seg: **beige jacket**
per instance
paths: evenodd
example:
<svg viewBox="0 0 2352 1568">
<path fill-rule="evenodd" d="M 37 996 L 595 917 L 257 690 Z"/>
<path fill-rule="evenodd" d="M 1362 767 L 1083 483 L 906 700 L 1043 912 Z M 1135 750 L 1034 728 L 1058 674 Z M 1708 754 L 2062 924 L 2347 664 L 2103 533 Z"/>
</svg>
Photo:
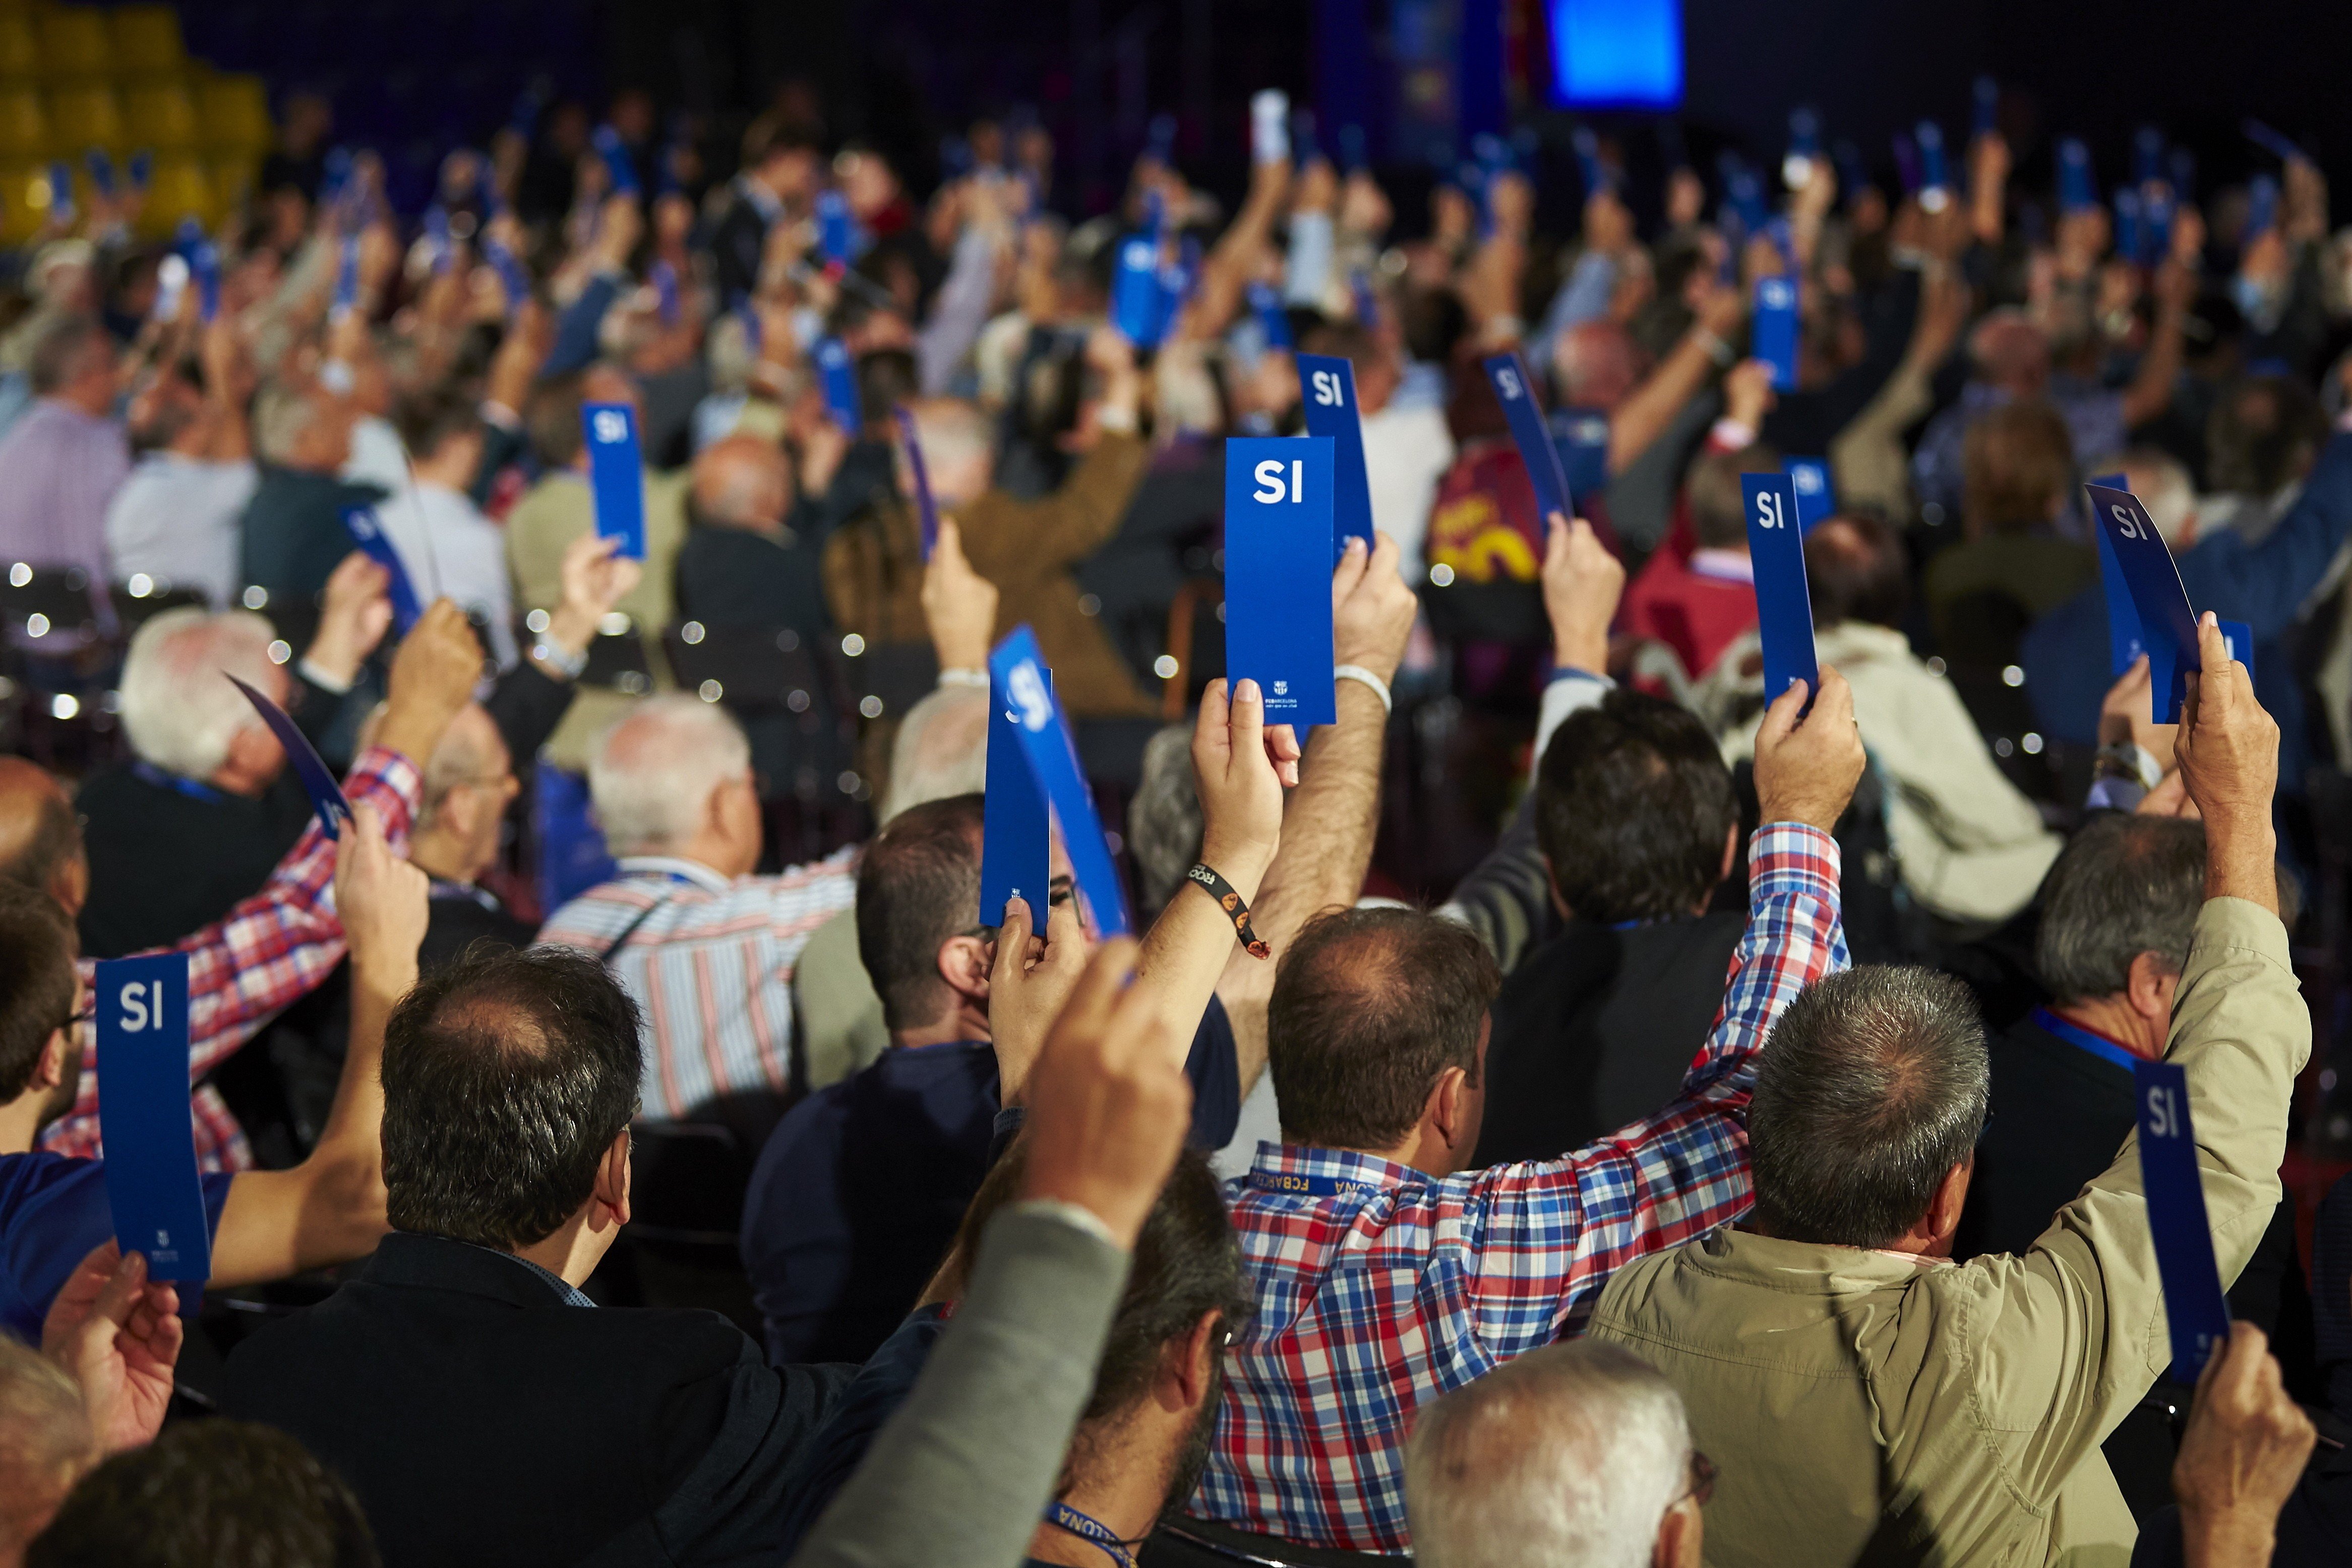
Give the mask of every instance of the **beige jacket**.
<svg viewBox="0 0 2352 1568">
<path fill-rule="evenodd" d="M 1985 1256 L 1967 1264 L 1778 1240 L 1731 1228 L 1626 1266 L 1604 1288 L 1588 1331 L 1623 1343 L 1658 1367 L 1683 1394 L 1698 1446 L 1722 1472 L 1706 1512 L 1706 1560 L 1717 1568 L 1824 1568 L 1860 1563 L 2126 1568 L 2136 1527 L 2097 1446 L 2172 1360 L 2135 1136 L 2023 1257 Z M 2186 1069 L 2210 1222 L 2224 1282 L 2242 1272 L 2276 1207 L 2291 1084 L 2309 1054 L 2311 1030 L 2279 920 L 2249 901 L 2214 899 L 2202 907 L 2174 1010 L 2168 1057 Z"/>
<path fill-rule="evenodd" d="M 1941 916 L 1962 921 L 2004 921 L 2030 901 L 2063 842 L 2043 823 L 2037 809 L 2000 772 L 1955 689 L 1914 655 L 1902 632 L 1851 620 L 1819 631 L 1816 641 L 1819 662 L 1836 667 L 1852 686 L 1855 715 L 1874 764 L 1887 785 L 1887 830 L 1905 885 L 1919 902 Z M 1691 704 L 1723 740 L 1727 762 L 1751 757 L 1762 704 L 1762 679 L 1755 632 L 1730 646 L 1691 694 Z"/>
</svg>

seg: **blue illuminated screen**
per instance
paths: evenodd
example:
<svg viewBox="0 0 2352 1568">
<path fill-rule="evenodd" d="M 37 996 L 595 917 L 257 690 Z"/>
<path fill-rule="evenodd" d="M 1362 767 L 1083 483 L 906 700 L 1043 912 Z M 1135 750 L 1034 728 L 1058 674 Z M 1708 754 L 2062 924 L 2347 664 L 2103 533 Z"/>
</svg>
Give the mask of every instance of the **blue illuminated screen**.
<svg viewBox="0 0 2352 1568">
<path fill-rule="evenodd" d="M 1680 0 L 1551 0 L 1550 11 L 1554 75 L 1553 100 L 1570 107 L 1677 108 L 1683 97 L 1683 58 Z"/>
</svg>

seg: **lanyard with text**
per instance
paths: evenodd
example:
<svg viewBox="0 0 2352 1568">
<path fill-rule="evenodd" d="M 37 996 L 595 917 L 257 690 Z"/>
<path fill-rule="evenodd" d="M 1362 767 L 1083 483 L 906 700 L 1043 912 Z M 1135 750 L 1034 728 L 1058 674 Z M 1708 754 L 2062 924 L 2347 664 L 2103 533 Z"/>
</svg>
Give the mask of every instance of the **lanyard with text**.
<svg viewBox="0 0 2352 1568">
<path fill-rule="evenodd" d="M 1248 1175 L 1248 1185 L 1256 1190 L 1319 1197 L 1355 1194 L 1373 1194 L 1384 1190 L 1381 1184 L 1368 1179 L 1286 1173 L 1254 1170 Z"/>
<path fill-rule="evenodd" d="M 131 770 L 134 776 L 150 784 L 171 790 L 189 798 L 207 804 L 216 803 L 225 798 L 224 792 L 203 783 L 170 773 L 150 763 L 141 761 L 134 763 Z"/>
<path fill-rule="evenodd" d="M 1051 1526 L 1085 1540 L 1097 1547 L 1122 1568 L 1135 1568 L 1135 1559 L 1129 1542 L 1116 1534 L 1099 1521 L 1057 1500 L 1048 1504 L 1044 1521 Z"/>
<path fill-rule="evenodd" d="M 2032 1012 L 2032 1021 L 2053 1036 L 2084 1051 L 2106 1060 L 2128 1072 L 2142 1059 L 2121 1045 L 2061 1017 L 2046 1007 L 2037 1006 Z"/>
</svg>

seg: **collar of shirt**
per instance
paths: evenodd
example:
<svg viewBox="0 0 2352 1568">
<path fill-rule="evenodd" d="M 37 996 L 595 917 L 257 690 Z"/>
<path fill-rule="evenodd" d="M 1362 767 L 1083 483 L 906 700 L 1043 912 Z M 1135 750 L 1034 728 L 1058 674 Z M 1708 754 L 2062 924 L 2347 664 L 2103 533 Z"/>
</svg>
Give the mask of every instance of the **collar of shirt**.
<svg viewBox="0 0 2352 1568">
<path fill-rule="evenodd" d="M 555 1290 L 564 1304 L 569 1306 L 593 1308 L 597 1303 L 562 1277 L 520 1255 L 467 1243 L 480 1251 L 507 1259 L 529 1270 Z"/>
<path fill-rule="evenodd" d="M 1716 580 L 1752 584 L 1754 580 L 1752 560 L 1748 552 L 1708 547 L 1696 550 L 1688 561 L 1689 570 L 1696 575 Z"/>
<path fill-rule="evenodd" d="M 1420 1170 L 1370 1154 L 1305 1145 L 1262 1142 L 1244 1184 L 1250 1192 L 1312 1199 L 1342 1194 L 1369 1194 L 1434 1180 Z"/>
<path fill-rule="evenodd" d="M 429 882 L 428 899 L 439 900 L 470 900 L 486 910 L 498 913 L 504 908 L 495 894 L 473 882 L 434 878 Z"/>
<path fill-rule="evenodd" d="M 733 881 L 704 864 L 681 858 L 660 856 L 623 857 L 615 863 L 622 876 L 667 876 L 689 883 L 711 893 L 724 893 L 733 886 Z"/>
</svg>

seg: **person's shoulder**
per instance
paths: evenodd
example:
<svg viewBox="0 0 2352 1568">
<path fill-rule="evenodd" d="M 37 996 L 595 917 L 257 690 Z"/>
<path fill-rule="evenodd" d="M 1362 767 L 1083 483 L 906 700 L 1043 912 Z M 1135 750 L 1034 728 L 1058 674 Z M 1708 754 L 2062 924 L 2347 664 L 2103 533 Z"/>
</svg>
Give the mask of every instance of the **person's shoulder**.
<svg viewBox="0 0 2352 1568">
<path fill-rule="evenodd" d="M 0 1229 L 5 1229 L 33 1205 L 93 1184 L 102 1191 L 103 1163 L 99 1160 L 37 1150 L 0 1155 Z"/>
</svg>

